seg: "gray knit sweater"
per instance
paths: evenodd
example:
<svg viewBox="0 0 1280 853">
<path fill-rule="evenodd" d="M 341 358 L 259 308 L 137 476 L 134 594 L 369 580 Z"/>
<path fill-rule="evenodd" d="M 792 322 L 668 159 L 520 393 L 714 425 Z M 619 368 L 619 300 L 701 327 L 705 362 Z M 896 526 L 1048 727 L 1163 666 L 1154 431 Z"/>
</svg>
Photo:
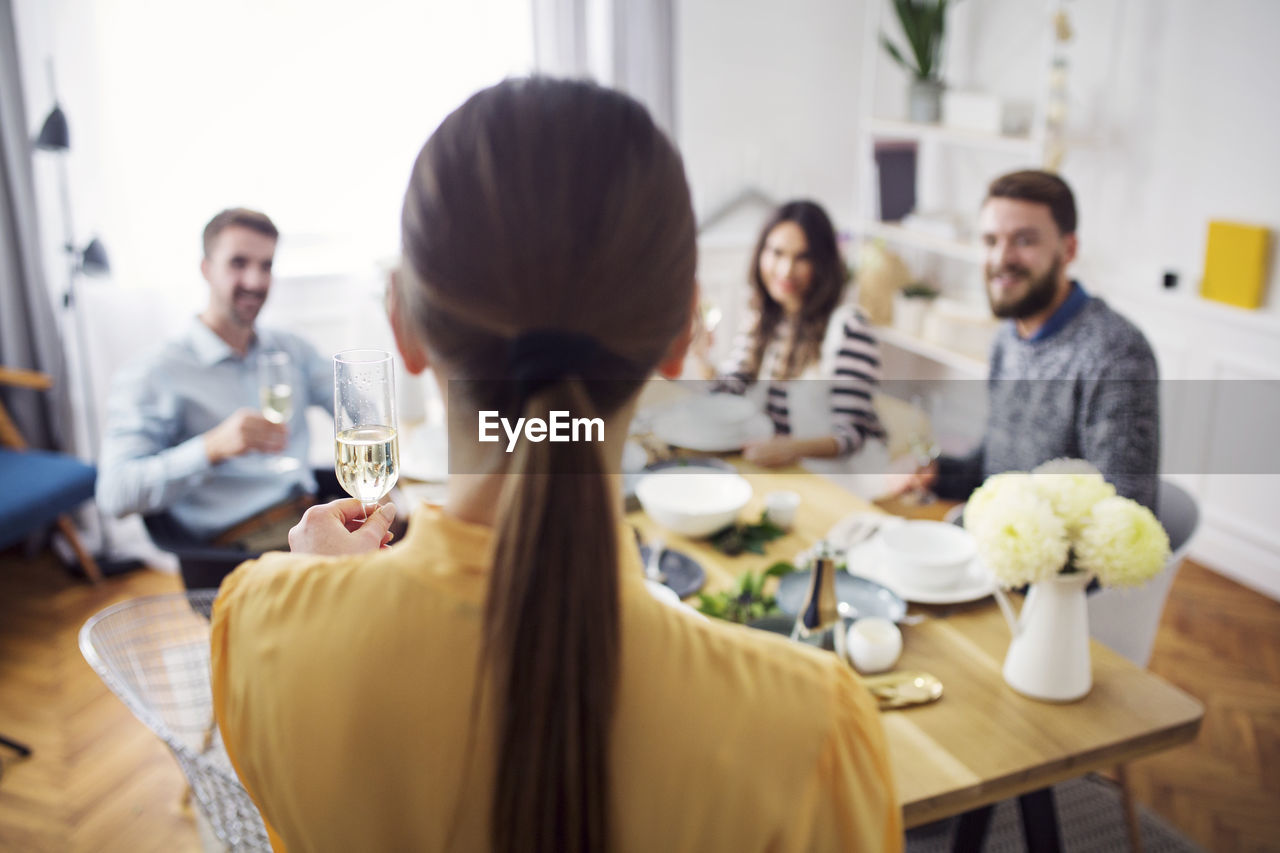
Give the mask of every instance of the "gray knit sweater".
<svg viewBox="0 0 1280 853">
<path fill-rule="evenodd" d="M 946 498 L 965 499 L 988 475 L 1008 471 L 1027 471 L 1048 460 L 1061 457 L 1082 458 L 1097 467 L 1118 492 L 1156 510 L 1159 458 L 1159 413 L 1156 360 L 1142 332 L 1098 298 L 1090 297 L 1084 307 L 1060 329 L 1044 339 L 1030 341 L 1019 338 L 1012 320 L 1002 324 L 993 345 L 988 384 L 988 417 L 983 441 L 969 456 L 940 458 L 937 492 Z"/>
</svg>

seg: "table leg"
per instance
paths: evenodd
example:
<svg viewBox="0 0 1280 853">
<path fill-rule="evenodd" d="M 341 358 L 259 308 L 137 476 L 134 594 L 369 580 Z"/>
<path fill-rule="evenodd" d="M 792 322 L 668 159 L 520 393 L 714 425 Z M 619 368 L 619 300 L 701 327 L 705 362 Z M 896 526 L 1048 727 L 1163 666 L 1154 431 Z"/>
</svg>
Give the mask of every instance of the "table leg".
<svg viewBox="0 0 1280 853">
<path fill-rule="evenodd" d="M 1024 835 L 1029 853 L 1061 853 L 1061 844 L 1052 789 L 1047 788 L 1019 796 L 1019 805 L 1023 826 Z"/>
<path fill-rule="evenodd" d="M 952 840 L 952 853 L 978 853 L 982 849 L 994 810 L 994 805 L 988 805 L 964 813 L 959 816 Z"/>
</svg>

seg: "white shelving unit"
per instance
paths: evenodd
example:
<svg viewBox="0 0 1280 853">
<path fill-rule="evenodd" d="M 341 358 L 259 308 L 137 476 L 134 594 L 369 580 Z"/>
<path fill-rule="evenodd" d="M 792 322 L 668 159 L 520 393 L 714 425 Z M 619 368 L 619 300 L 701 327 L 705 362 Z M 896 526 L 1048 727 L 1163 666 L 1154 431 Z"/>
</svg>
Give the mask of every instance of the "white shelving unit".
<svg viewBox="0 0 1280 853">
<path fill-rule="evenodd" d="M 975 244 L 959 241 L 904 227 L 900 225 L 872 220 L 862 220 L 859 224 L 860 232 L 865 235 L 884 239 L 886 242 L 924 250 L 947 257 L 979 264 L 982 259 L 982 249 Z"/>
<path fill-rule="evenodd" d="M 942 146 L 1009 156 L 1011 165 L 1044 162 L 1048 138 L 1047 117 L 1051 64 L 1054 46 L 1053 13 L 1061 7 L 1062 0 L 1044 0 L 1030 5 L 1044 20 L 1044 32 L 1042 74 L 1037 84 L 1037 97 L 1029 132 L 1021 135 L 995 134 L 888 118 L 876 114 L 877 72 L 888 59 L 878 41 L 880 31 L 888 29 L 887 0 L 873 0 L 867 4 L 867 20 L 864 32 L 862 90 L 859 138 L 859 176 L 861 221 L 856 224 L 862 238 L 879 238 L 889 244 L 975 265 L 982 263 L 982 249 L 976 243 L 953 239 L 879 220 L 878 179 L 875 155 L 876 142 L 909 140 L 919 144 L 921 159 L 933 148 Z M 881 342 L 967 375 L 986 376 L 986 361 L 888 327 L 877 329 Z"/>
<path fill-rule="evenodd" d="M 951 128 L 943 125 L 929 124 L 875 117 L 869 117 L 870 132 L 875 138 L 892 139 L 903 139 L 928 142 L 937 142 L 1031 157 L 1038 156 L 1043 148 L 1042 135 L 1011 135 L 986 133 L 965 129 Z"/>
<path fill-rule="evenodd" d="M 902 350 L 928 359 L 971 378 L 986 378 L 988 370 L 988 365 L 985 359 L 951 349 L 919 337 L 908 334 L 891 326 L 885 326 L 876 328 L 877 337 L 881 344 L 888 344 Z"/>
</svg>

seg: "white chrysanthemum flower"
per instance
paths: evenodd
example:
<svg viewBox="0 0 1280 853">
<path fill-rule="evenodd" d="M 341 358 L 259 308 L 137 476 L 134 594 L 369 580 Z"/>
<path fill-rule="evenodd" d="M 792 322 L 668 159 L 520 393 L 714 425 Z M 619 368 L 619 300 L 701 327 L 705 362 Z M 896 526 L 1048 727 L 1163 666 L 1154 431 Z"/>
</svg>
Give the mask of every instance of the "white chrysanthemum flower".
<svg viewBox="0 0 1280 853">
<path fill-rule="evenodd" d="M 1045 462 L 1033 469 L 1031 473 L 1035 475 L 1048 474 L 1091 474 L 1101 476 L 1100 470 L 1085 460 L 1074 458 L 1060 457 Z"/>
<path fill-rule="evenodd" d="M 1049 579 L 1065 566 L 1069 553 L 1069 544 L 1065 526 L 1048 500 L 1018 481 L 1012 481 L 1014 485 L 1007 483 L 995 495 L 984 498 L 979 515 L 971 525 L 966 509 L 966 526 L 974 535 L 979 555 L 1003 585 L 1013 587 Z"/>
<path fill-rule="evenodd" d="M 1133 500 L 1113 495 L 1097 503 L 1074 544 L 1074 560 L 1077 567 L 1096 575 L 1101 583 L 1108 586 L 1135 586 L 1145 582 L 1160 572 L 1169 561 L 1170 547 L 1167 534 L 1151 511 Z"/>
<path fill-rule="evenodd" d="M 998 496 L 1012 497 L 1025 492 L 1034 493 L 1034 484 L 1029 475 L 1024 472 L 1008 472 L 993 475 L 971 494 L 964 508 L 964 526 L 968 529 L 972 529 L 981 522 L 988 505 Z"/>
<path fill-rule="evenodd" d="M 1039 491 L 1047 498 L 1066 526 L 1069 538 L 1074 542 L 1078 537 L 1081 529 L 1089 517 L 1095 505 L 1101 501 L 1116 494 L 1115 488 L 1098 473 L 1034 473 L 1033 478 Z"/>
</svg>

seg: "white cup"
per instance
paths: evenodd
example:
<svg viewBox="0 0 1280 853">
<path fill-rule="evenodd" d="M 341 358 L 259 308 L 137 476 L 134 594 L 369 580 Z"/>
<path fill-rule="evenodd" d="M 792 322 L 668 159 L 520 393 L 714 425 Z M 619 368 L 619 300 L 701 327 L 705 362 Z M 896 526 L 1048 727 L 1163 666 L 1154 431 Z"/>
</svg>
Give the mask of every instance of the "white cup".
<svg viewBox="0 0 1280 853">
<path fill-rule="evenodd" d="M 848 652 L 855 667 L 861 672 L 867 674 L 882 672 L 891 669 L 897 662 L 901 654 L 903 642 L 901 632 L 896 624 L 886 619 L 877 617 L 867 617 L 856 620 L 848 630 Z"/>
<path fill-rule="evenodd" d="M 793 491 L 774 491 L 766 494 L 764 500 L 764 504 L 769 520 L 783 529 L 789 529 L 793 526 L 797 510 L 801 501 L 800 495 Z"/>
</svg>

